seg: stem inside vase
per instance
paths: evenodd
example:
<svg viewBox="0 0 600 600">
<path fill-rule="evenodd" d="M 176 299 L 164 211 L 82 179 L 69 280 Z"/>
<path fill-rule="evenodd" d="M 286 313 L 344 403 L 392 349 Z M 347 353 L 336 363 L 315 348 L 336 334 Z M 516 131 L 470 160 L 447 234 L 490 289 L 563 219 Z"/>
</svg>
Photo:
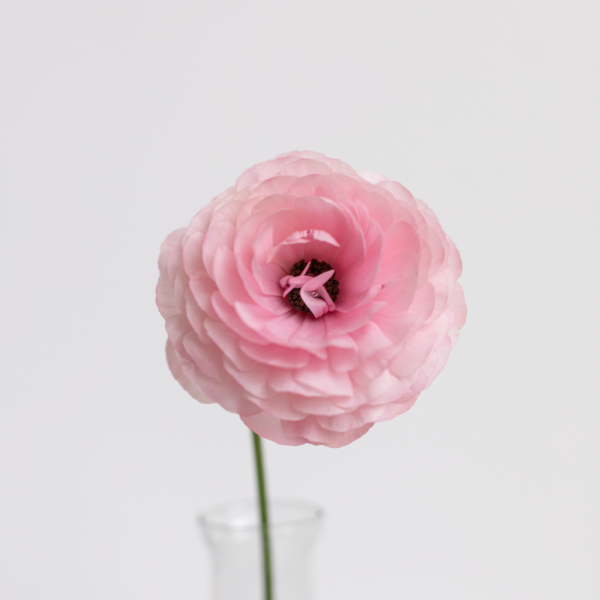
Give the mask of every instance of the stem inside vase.
<svg viewBox="0 0 600 600">
<path fill-rule="evenodd" d="M 262 528 L 258 493 L 255 498 L 227 502 L 208 509 L 200 517 L 200 525 L 213 562 L 211 600 L 265 600 L 262 542 Z M 323 515 L 321 508 L 304 500 L 269 497 L 268 525 L 272 580 L 272 596 L 277 600 L 315 600 L 313 549 L 322 525 Z"/>
</svg>

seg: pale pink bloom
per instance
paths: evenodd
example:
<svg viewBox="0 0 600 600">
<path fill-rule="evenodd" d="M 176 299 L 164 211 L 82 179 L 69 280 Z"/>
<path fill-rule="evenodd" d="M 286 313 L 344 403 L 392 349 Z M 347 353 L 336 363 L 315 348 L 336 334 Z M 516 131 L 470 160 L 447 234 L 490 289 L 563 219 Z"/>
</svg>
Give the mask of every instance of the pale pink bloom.
<svg viewBox="0 0 600 600">
<path fill-rule="evenodd" d="M 188 227 L 171 233 L 162 245 L 156 303 L 167 324 L 167 361 L 174 376 L 193 397 L 205 403 L 216 402 L 227 410 L 238 414 L 249 428 L 265 438 L 287 445 L 310 443 L 340 448 L 362 436 L 377 422 L 387 420 L 408 410 L 441 370 L 465 320 L 466 311 L 462 290 L 457 281 L 462 269 L 459 254 L 430 209 L 399 184 L 375 173 L 357 172 L 343 162 L 314 152 L 292 152 L 255 166 L 243 173 L 233 186 L 215 198 L 196 215 Z M 325 262 L 327 270 L 310 274 L 309 267 Z M 293 295 L 309 313 L 293 309 Z M 340 290 L 330 296 L 334 278 Z"/>
</svg>

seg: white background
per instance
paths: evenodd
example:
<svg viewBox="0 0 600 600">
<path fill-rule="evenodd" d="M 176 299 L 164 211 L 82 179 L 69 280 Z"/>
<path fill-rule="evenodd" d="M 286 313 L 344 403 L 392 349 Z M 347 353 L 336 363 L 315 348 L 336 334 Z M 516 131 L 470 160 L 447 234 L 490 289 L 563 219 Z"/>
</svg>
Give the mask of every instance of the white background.
<svg viewBox="0 0 600 600">
<path fill-rule="evenodd" d="M 366 437 L 343 449 L 266 445 L 270 493 L 317 501 L 329 514 L 317 551 L 319 600 L 406 599 L 414 600 L 553 599 L 596 600 L 600 597 L 598 310 L 600 107 L 599 10 L 595 0 L 401 1 L 312 0 L 227 2 L 182 0 L 4 1 L 0 9 L 1 282 L 0 597 L 7 600 L 208 599 L 210 560 L 194 521 L 198 512 L 214 503 L 255 494 L 249 435 L 236 416 L 191 400 L 169 374 L 163 354 L 166 335 L 154 302 L 159 244 L 171 230 L 186 225 L 197 211 L 251 165 L 292 149 L 316 150 L 399 181 L 432 207 L 462 254 L 469 317 L 445 370 L 407 414 L 373 428 Z"/>
</svg>

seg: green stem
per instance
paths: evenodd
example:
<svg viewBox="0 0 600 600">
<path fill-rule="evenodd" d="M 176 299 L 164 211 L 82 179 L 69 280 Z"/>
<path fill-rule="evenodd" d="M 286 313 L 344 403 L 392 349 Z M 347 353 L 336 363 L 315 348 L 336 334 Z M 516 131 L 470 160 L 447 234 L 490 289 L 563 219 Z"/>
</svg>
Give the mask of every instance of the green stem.
<svg viewBox="0 0 600 600">
<path fill-rule="evenodd" d="M 264 468 L 262 454 L 261 438 L 253 432 L 252 434 L 253 438 L 257 477 L 260 507 L 262 538 L 264 585 L 265 600 L 273 600 L 272 583 L 271 557 L 268 512 L 267 499 Z"/>
</svg>

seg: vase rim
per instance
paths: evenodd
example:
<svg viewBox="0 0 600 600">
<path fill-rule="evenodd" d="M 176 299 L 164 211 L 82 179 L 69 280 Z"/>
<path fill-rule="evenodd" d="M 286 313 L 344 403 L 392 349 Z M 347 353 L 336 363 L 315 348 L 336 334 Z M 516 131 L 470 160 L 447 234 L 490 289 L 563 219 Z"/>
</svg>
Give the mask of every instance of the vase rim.
<svg viewBox="0 0 600 600">
<path fill-rule="evenodd" d="M 201 526 L 206 530 L 215 530 L 235 532 L 246 532 L 259 531 L 262 527 L 257 517 L 255 522 L 248 522 L 242 518 L 234 519 L 230 516 L 235 513 L 235 509 L 242 509 L 253 517 L 258 514 L 258 500 L 247 498 L 225 502 L 211 507 L 202 512 L 198 518 Z M 324 515 L 323 509 L 314 503 L 300 499 L 275 497 L 270 499 L 270 515 L 269 530 L 276 530 L 293 528 L 320 522 Z M 295 515 L 288 514 L 285 518 L 281 518 L 277 511 L 289 509 L 298 511 Z"/>
</svg>

